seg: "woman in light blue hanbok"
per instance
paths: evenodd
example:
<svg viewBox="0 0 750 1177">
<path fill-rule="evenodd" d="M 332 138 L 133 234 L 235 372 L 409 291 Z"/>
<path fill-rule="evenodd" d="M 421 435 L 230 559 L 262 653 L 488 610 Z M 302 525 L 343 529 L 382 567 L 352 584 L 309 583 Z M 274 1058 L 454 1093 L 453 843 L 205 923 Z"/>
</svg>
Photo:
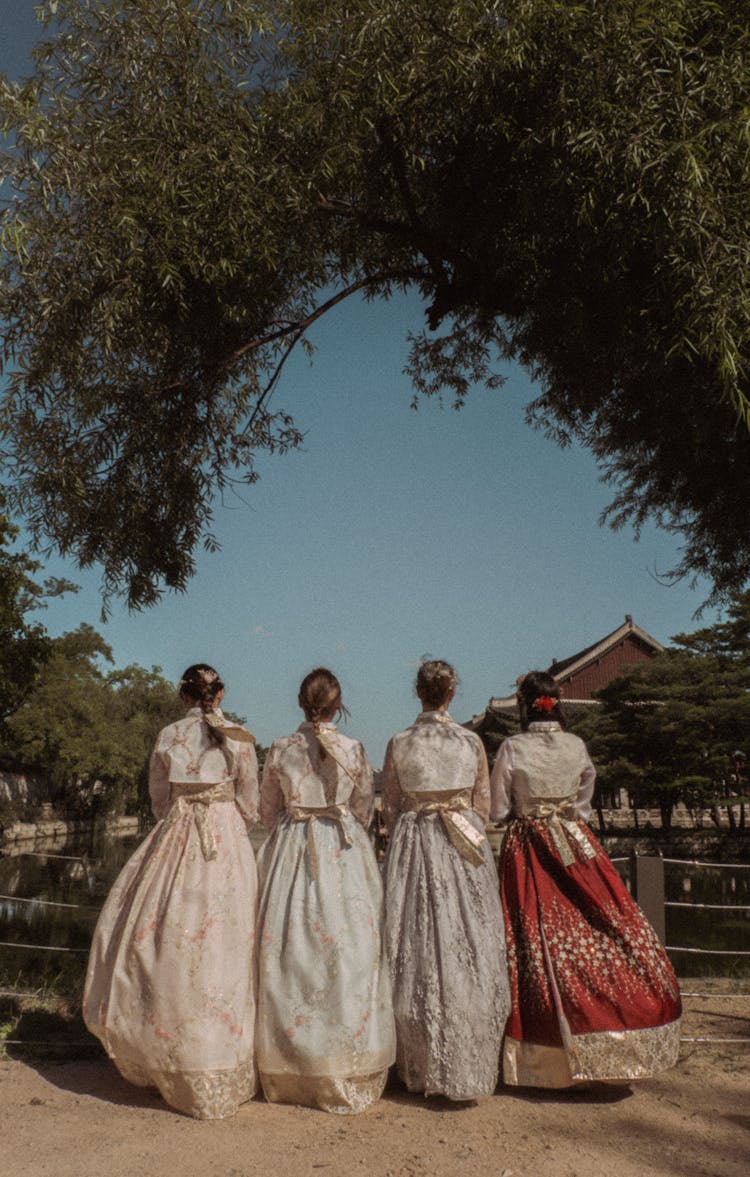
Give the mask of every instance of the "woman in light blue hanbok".
<svg viewBox="0 0 750 1177">
<path fill-rule="evenodd" d="M 298 699 L 307 719 L 295 733 L 274 742 L 266 759 L 261 789 L 261 820 L 272 833 L 259 853 L 261 891 L 258 936 L 259 981 L 257 1055 L 261 1082 L 267 1100 L 307 1105 L 338 1113 L 360 1112 L 380 1096 L 396 1053 L 388 967 L 384 959 L 382 884 L 375 856 L 366 831 L 372 811 L 372 772 L 361 744 L 339 733 L 332 719 L 343 711 L 339 684 L 331 672 L 320 667 L 303 679 Z"/>
</svg>

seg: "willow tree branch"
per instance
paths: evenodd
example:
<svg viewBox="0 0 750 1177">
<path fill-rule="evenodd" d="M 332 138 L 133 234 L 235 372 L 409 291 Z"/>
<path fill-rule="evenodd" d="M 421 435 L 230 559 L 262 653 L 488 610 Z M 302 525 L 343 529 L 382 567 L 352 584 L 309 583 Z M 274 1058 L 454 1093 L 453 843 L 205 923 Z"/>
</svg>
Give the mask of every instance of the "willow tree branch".
<svg viewBox="0 0 750 1177">
<path fill-rule="evenodd" d="M 339 303 L 358 291 L 380 282 L 413 279 L 421 276 L 418 270 L 393 269 L 368 276 L 353 283 L 317 307 L 302 319 L 287 322 L 284 327 L 258 340 L 253 341 L 234 352 L 227 363 L 234 361 L 265 344 L 286 338 L 287 342 L 282 355 L 263 390 L 257 400 L 251 416 L 242 431 L 241 436 L 245 436 L 250 432 L 262 409 L 266 405 L 278 383 L 282 370 L 293 350 L 310 326 Z"/>
<path fill-rule="evenodd" d="M 412 281 L 424 275 L 417 269 L 400 269 L 381 271 L 363 278 L 351 284 L 318 306 L 307 315 L 299 319 L 287 321 L 276 330 L 249 342 L 232 352 L 223 362 L 223 366 L 228 366 L 232 363 L 268 344 L 292 335 L 298 338 L 321 317 L 338 304 L 353 294 L 381 282 L 394 281 Z"/>
<path fill-rule="evenodd" d="M 391 236 L 409 245 L 424 257 L 429 267 L 429 276 L 434 284 L 435 292 L 434 302 L 428 310 L 428 322 L 431 329 L 436 329 L 440 321 L 462 301 L 464 287 L 470 284 L 470 277 L 476 266 L 472 261 L 448 242 L 432 233 L 417 221 L 413 223 L 374 216 L 367 209 L 346 200 L 318 194 L 318 208 L 330 214 L 345 216 L 358 222 L 363 229 Z M 452 268 L 452 274 L 446 267 L 446 263 Z"/>
</svg>

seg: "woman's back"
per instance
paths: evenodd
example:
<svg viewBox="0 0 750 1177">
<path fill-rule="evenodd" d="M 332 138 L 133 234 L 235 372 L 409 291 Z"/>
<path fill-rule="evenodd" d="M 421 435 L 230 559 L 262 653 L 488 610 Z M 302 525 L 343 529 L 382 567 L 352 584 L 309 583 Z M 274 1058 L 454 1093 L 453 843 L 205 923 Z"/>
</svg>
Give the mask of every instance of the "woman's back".
<svg viewBox="0 0 750 1177">
<path fill-rule="evenodd" d="M 270 1101 L 297 1103 L 337 1112 L 359 1112 L 381 1095 L 395 1049 L 389 978 L 382 945 L 382 883 L 366 830 L 372 802 L 372 772 L 361 743 L 339 733 L 330 718 L 344 709 L 338 680 L 326 667 L 310 672 L 300 685 L 299 702 L 307 718 L 295 733 L 274 741 L 266 759 L 261 790 L 261 820 L 272 833 L 258 853 L 262 885 L 257 941 L 259 977 L 258 1064 L 264 1091 Z"/>
<path fill-rule="evenodd" d="M 323 808 L 333 805 L 348 805 L 356 818 L 365 824 L 369 819 L 372 800 L 372 772 L 361 743 L 338 732 L 333 723 L 314 724 L 305 721 L 295 733 L 274 741 L 268 754 L 264 768 L 261 795 L 261 816 L 264 825 L 270 829 L 282 808 L 296 807 Z"/>
<path fill-rule="evenodd" d="M 232 776 L 234 760 L 241 754 L 242 746 L 231 740 L 225 740 L 220 744 L 212 737 L 201 708 L 191 708 L 186 716 L 162 729 L 157 738 L 154 754 L 162 759 L 167 769 L 169 781 L 173 783 L 203 782 L 208 784 L 217 783 Z"/>
<path fill-rule="evenodd" d="M 583 772 L 590 764 L 585 744 L 578 736 L 560 729 L 557 724 L 541 725 L 532 724 L 530 729 L 509 738 L 512 776 L 512 795 L 514 800 L 539 797 L 558 798 L 575 795 Z"/>
<path fill-rule="evenodd" d="M 84 1017 L 126 1079 L 136 1084 L 157 1087 L 169 1105 L 198 1118 L 220 1118 L 231 1114 L 256 1091 L 254 1056 L 255 1016 L 254 944 L 257 872 L 248 830 L 257 820 L 258 796 L 257 763 L 252 736 L 243 728 L 224 719 L 219 707 L 224 688 L 216 671 L 206 664 L 195 664 L 183 674 L 179 694 L 188 714 L 160 731 L 150 762 L 149 791 L 157 824 L 121 871 L 103 907 L 92 942 L 84 996 Z"/>
<path fill-rule="evenodd" d="M 502 1034 L 509 1005 L 503 925 L 496 871 L 484 827 L 489 810 L 489 777 L 485 751 L 478 737 L 452 720 L 447 711 L 458 681 L 454 668 L 441 660 L 422 663 L 415 686 L 424 709 L 409 728 L 394 736 L 389 744 L 383 771 L 384 814 L 390 837 L 386 860 L 386 939 L 391 969 L 397 1036 L 397 1072 L 409 1090 L 466 1101 L 495 1091 Z"/>
<path fill-rule="evenodd" d="M 411 727 L 393 737 L 389 749 L 401 789 L 410 792 L 474 789 L 481 753 L 481 744 L 478 737 L 439 712 L 424 712 Z"/>
</svg>

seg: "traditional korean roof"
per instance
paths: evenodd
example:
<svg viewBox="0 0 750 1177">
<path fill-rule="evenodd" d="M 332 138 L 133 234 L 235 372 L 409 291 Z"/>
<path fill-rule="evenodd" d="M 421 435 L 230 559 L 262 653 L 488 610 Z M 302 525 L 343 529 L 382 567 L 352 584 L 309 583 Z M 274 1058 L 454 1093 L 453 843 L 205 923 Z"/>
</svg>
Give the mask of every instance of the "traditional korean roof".
<svg viewBox="0 0 750 1177">
<path fill-rule="evenodd" d="M 610 650 L 619 644 L 625 637 L 636 638 L 654 654 L 663 652 L 664 646 L 633 622 L 631 614 L 627 614 L 623 624 L 596 643 L 562 661 L 554 660 L 547 671 L 557 680 L 569 678 L 578 673 L 593 662 L 599 660 Z"/>
<path fill-rule="evenodd" d="M 598 662 L 627 638 L 640 644 L 652 655 L 663 652 L 664 646 L 639 626 L 634 623 L 631 615 L 627 614 L 623 623 L 603 638 L 582 650 L 562 660 L 554 660 L 546 671 L 558 682 L 567 682 L 579 675 L 590 666 Z M 477 728 L 481 726 L 488 712 L 504 713 L 515 712 L 517 705 L 515 693 L 504 697 L 490 697 L 486 711 L 472 718 L 466 726 Z M 590 697 L 576 698 L 574 694 L 565 693 L 564 703 L 585 706 L 598 706 L 598 702 Z"/>
</svg>

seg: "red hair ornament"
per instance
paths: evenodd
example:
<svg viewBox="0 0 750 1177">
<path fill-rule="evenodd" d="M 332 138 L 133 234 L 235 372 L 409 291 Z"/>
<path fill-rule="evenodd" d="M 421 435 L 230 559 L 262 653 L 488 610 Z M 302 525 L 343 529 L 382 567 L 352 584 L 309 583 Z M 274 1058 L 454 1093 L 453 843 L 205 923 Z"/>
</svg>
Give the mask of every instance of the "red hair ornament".
<svg viewBox="0 0 750 1177">
<path fill-rule="evenodd" d="M 534 710 L 542 711 L 548 713 L 552 711 L 557 704 L 558 700 L 552 697 L 545 695 L 536 698 L 532 706 Z"/>
</svg>

